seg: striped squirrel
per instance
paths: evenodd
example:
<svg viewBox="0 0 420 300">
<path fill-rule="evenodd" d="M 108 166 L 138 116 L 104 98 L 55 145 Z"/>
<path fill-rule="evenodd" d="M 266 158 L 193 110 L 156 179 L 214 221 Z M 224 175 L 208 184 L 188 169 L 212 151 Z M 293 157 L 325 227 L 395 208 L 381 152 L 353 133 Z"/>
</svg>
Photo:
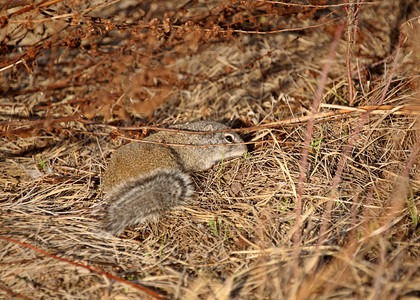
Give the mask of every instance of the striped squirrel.
<svg viewBox="0 0 420 300">
<path fill-rule="evenodd" d="M 104 229 L 114 235 L 120 235 L 127 226 L 148 222 L 157 222 L 158 218 L 167 211 L 185 203 L 194 191 L 192 181 L 187 172 L 204 170 L 225 159 L 241 156 L 246 150 L 246 146 L 242 144 L 243 140 L 234 132 L 226 132 L 202 134 L 196 134 L 168 131 L 160 131 L 143 139 L 144 141 L 157 142 L 161 144 L 138 142 L 129 143 L 117 150 L 111 158 L 103 179 L 103 189 L 106 194 L 104 210 Z M 173 125 L 169 128 L 200 132 L 225 130 L 230 128 L 222 124 L 214 121 L 196 121 L 196 122 Z M 203 147 L 191 147 L 186 145 L 211 145 Z M 185 146 L 176 146 L 172 144 L 180 144 Z"/>
</svg>

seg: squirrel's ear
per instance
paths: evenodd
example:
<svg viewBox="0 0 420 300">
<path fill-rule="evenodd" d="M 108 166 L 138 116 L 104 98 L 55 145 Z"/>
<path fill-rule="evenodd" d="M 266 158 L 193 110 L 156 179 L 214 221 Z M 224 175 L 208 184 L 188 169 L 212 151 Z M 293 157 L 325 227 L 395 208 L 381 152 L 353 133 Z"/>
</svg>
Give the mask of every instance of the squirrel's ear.
<svg viewBox="0 0 420 300">
<path fill-rule="evenodd" d="M 213 128 L 212 124 L 207 124 L 204 128 L 203 132 L 204 131 L 212 131 L 213 129 Z"/>
</svg>

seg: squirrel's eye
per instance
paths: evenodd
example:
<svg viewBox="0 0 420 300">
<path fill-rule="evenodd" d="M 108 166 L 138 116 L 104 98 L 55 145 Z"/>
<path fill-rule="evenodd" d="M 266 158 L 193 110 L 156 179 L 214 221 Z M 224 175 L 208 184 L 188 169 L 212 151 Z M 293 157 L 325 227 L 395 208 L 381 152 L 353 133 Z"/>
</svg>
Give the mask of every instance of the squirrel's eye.
<svg viewBox="0 0 420 300">
<path fill-rule="evenodd" d="M 233 135 L 229 134 L 225 134 L 225 138 L 227 142 L 232 143 L 234 142 L 234 138 Z"/>
</svg>

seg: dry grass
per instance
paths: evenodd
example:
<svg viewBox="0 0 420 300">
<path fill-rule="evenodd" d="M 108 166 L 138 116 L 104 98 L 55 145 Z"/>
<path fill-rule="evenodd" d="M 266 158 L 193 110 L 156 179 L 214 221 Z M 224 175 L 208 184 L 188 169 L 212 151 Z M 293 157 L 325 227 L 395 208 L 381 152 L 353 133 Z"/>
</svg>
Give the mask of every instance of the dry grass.
<svg viewBox="0 0 420 300">
<path fill-rule="evenodd" d="M 194 299 L 408 299 L 420 297 L 420 258 L 419 219 L 420 201 L 418 116 L 419 40 L 412 28 L 420 9 L 415 1 L 362 2 L 357 17 L 349 18 L 343 5 L 323 6 L 329 1 L 311 1 L 312 6 L 289 6 L 268 1 L 232 2 L 200 2 L 154 1 L 114 3 L 97 1 L 44 2 L 39 8 L 19 6 L 1 11 L 0 110 L 0 298 L 129 299 L 149 298 Z M 102 203 L 101 176 L 113 151 L 129 139 L 140 138 L 148 132 L 128 127 L 167 123 L 196 119 L 223 120 L 241 129 L 250 147 L 248 155 L 193 175 L 197 191 L 189 205 L 168 214 L 157 224 L 129 227 L 121 237 L 109 237 L 102 232 L 95 211 Z M 337 41 L 334 58 L 329 52 L 339 26 L 356 31 L 354 41 L 345 32 Z M 310 115 L 317 89 L 321 90 L 319 110 Z M 14 7 L 19 1 L 0 1 L 0 10 L 5 2 Z M 349 92 L 348 75 L 353 78 L 353 90 Z M 351 20 L 351 26 L 342 25 L 341 20 Z M 329 59 L 332 63 L 329 70 L 324 69 Z M 383 105 L 372 110 L 365 107 Z"/>
</svg>

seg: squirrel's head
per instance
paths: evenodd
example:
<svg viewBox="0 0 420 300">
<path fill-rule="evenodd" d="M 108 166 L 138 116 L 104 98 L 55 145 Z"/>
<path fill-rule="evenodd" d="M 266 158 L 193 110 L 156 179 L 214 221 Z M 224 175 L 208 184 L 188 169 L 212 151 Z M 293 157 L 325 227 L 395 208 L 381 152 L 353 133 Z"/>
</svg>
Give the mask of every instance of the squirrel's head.
<svg viewBox="0 0 420 300">
<path fill-rule="evenodd" d="M 196 134 L 183 133 L 179 136 L 181 141 L 185 142 L 185 144 L 194 145 L 198 147 L 176 147 L 176 150 L 180 155 L 187 170 L 195 171 L 208 169 L 209 168 L 218 162 L 227 159 L 242 156 L 247 150 L 246 146 L 242 143 L 244 142 L 236 132 L 228 131 L 230 128 L 220 123 L 213 121 L 197 121 L 191 123 L 176 125 L 176 128 L 189 131 L 200 132 Z M 210 132 L 205 134 L 202 132 Z"/>
</svg>

